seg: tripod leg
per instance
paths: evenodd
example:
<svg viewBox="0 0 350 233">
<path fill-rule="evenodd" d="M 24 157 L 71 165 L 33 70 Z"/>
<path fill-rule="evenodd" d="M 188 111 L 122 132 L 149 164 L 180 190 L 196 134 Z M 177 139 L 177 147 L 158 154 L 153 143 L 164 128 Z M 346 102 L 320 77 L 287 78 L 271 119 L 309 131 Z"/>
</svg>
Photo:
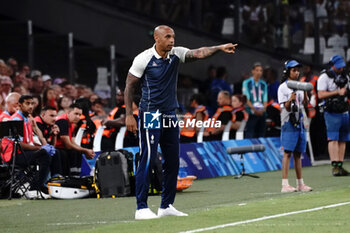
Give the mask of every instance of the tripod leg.
<svg viewBox="0 0 350 233">
<path fill-rule="evenodd" d="M 11 200 L 12 198 L 13 185 L 14 173 L 15 161 L 16 157 L 17 147 L 16 140 L 14 143 L 13 150 L 11 156 L 11 157 L 13 161 L 12 162 L 12 166 L 10 176 L 11 174 L 10 183 L 10 191 L 9 195 L 8 200 Z"/>
</svg>

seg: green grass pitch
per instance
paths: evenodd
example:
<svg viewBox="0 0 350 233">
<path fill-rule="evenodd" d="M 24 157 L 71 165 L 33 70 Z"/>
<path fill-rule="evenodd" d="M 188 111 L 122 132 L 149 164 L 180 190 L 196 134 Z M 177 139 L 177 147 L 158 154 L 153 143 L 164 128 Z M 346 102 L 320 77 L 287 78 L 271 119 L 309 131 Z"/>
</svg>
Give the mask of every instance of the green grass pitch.
<svg viewBox="0 0 350 233">
<path fill-rule="evenodd" d="M 210 179 L 196 180 L 191 188 L 177 194 L 174 207 L 189 214 L 189 217 L 168 217 L 159 219 L 139 221 L 134 221 L 135 205 L 135 197 L 108 199 L 46 200 L 36 200 L 31 201 L 22 199 L 9 200 L 0 200 L 0 232 L 4 233 L 27 232 L 114 232 L 181 232 L 248 220 L 290 212 L 309 209 L 339 203 L 350 202 L 350 177 L 332 177 L 330 164 L 321 166 L 303 168 L 304 182 L 315 190 L 307 194 L 298 192 L 289 194 L 280 194 L 281 184 L 281 171 L 259 173 L 260 178 L 243 177 L 237 180 L 231 176 Z M 270 233 L 293 232 L 303 233 L 310 232 L 350 232 L 350 205 L 343 205 L 338 207 L 297 214 L 210 230 L 203 232 L 228 232 L 253 233 L 266 232 Z M 160 196 L 150 196 L 149 201 L 149 207 L 156 212 L 160 203 Z M 291 185 L 295 185 L 295 170 L 290 170 L 289 181 Z M 344 167 L 350 169 L 349 161 Z"/>
</svg>

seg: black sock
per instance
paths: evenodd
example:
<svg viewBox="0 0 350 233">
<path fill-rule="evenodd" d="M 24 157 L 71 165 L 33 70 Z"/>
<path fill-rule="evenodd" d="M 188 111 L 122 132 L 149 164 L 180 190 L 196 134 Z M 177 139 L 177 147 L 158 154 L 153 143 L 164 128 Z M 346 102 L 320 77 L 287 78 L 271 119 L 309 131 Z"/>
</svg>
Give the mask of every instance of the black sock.
<svg viewBox="0 0 350 233">
<path fill-rule="evenodd" d="M 338 167 L 342 167 L 343 163 L 342 161 L 338 161 L 337 164 Z"/>
<path fill-rule="evenodd" d="M 332 161 L 331 163 L 332 167 L 337 167 L 338 166 L 338 162 L 336 161 Z"/>
</svg>

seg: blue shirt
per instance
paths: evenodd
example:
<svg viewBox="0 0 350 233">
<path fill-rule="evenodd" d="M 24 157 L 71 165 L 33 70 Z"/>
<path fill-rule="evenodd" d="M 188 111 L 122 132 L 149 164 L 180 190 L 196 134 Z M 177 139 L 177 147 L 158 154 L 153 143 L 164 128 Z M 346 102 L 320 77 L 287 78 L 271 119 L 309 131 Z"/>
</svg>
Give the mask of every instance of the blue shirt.
<svg viewBox="0 0 350 233">
<path fill-rule="evenodd" d="M 260 79 L 258 82 L 255 82 L 253 77 L 243 81 L 242 86 L 242 93 L 246 96 L 248 100 L 250 100 L 253 106 L 258 109 L 263 108 L 263 104 L 268 101 L 267 84 L 266 82 Z M 252 114 L 252 112 L 248 105 L 246 109 L 249 114 Z"/>
<path fill-rule="evenodd" d="M 159 55 L 153 46 L 152 48 L 148 49 L 136 56 L 129 71 L 132 75 L 141 79 L 142 96 L 140 103 L 140 111 L 155 111 L 159 110 L 161 112 L 172 111 L 179 107 L 177 100 L 176 90 L 178 75 L 178 67 L 181 62 L 185 62 L 185 55 L 189 49 L 182 47 L 175 47 L 168 53 L 168 57 L 164 59 Z"/>
</svg>

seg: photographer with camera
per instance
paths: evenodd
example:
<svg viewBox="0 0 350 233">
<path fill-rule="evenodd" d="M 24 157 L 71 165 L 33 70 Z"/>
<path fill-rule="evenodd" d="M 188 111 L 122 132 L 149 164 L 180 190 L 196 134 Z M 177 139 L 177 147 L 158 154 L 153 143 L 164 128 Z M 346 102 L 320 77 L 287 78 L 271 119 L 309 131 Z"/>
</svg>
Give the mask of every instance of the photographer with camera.
<svg viewBox="0 0 350 233">
<path fill-rule="evenodd" d="M 330 68 L 322 72 L 317 82 L 318 99 L 323 100 L 322 106 L 324 109 L 324 118 L 327 130 L 328 150 L 331 161 L 332 169 L 332 176 L 346 176 L 350 174 L 342 167 L 346 148 L 346 142 L 350 140 L 349 109 L 349 104 L 347 100 L 347 96 L 349 87 L 349 78 L 345 71 L 346 64 L 342 56 L 336 55 L 330 58 Z"/>
<path fill-rule="evenodd" d="M 299 69 L 301 64 L 294 60 L 285 61 L 284 74 L 284 78 L 278 89 L 278 101 L 281 107 L 281 145 L 284 149 L 284 154 L 282 162 L 282 187 L 281 192 L 285 193 L 288 192 L 302 191 L 304 192 L 313 190 L 312 188 L 304 184 L 302 176 L 302 172 L 301 153 L 306 152 L 306 134 L 303 122 L 303 117 L 307 117 L 302 114 L 304 108 L 307 108 L 308 101 L 307 92 L 299 90 L 299 86 L 303 87 L 298 81 L 295 88 L 291 89 L 288 84 L 288 82 L 297 81 L 300 73 Z M 288 183 L 288 173 L 291 155 L 293 153 L 295 172 L 296 170 L 297 184 L 297 188 L 295 188 Z"/>
</svg>

